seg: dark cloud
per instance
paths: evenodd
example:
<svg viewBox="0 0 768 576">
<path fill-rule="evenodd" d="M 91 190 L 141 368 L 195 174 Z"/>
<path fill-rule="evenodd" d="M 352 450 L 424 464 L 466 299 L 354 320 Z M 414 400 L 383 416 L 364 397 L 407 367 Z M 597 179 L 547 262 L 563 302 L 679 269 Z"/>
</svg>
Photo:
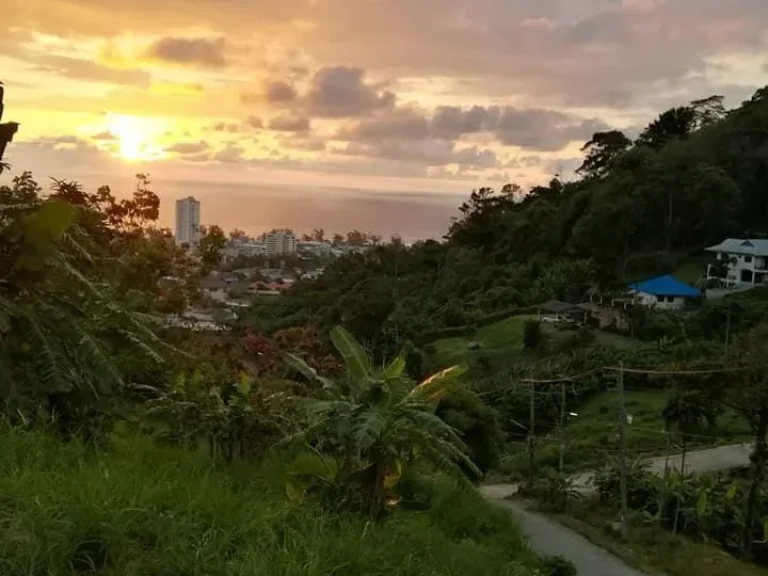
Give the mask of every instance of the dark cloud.
<svg viewBox="0 0 768 576">
<path fill-rule="evenodd" d="M 297 97 L 297 93 L 294 87 L 289 83 L 282 81 L 274 81 L 268 83 L 265 87 L 265 97 L 268 103 L 286 103 L 293 102 Z"/>
<path fill-rule="evenodd" d="M 339 139 L 350 141 L 375 141 L 381 139 L 395 139 L 404 141 L 433 139 L 451 141 L 473 134 L 484 133 L 491 135 L 503 145 L 542 151 L 559 151 L 573 141 L 585 141 L 595 132 L 607 129 L 608 125 L 598 119 L 590 119 L 552 110 L 538 109 L 524 109 L 512 107 L 489 107 L 475 106 L 466 109 L 446 106 L 437 109 L 431 117 L 412 109 L 402 109 L 390 114 L 363 120 L 352 126 L 342 129 L 338 135 Z"/>
<path fill-rule="evenodd" d="M 215 152 L 211 158 L 212 160 L 223 163 L 235 163 L 243 161 L 244 149 L 236 145 L 228 144 L 225 148 Z"/>
<path fill-rule="evenodd" d="M 489 109 L 481 106 L 474 106 L 466 110 L 455 106 L 439 106 L 432 117 L 432 132 L 435 136 L 454 140 L 464 134 L 481 132 L 486 131 L 494 124 L 495 120 Z"/>
<path fill-rule="evenodd" d="M 303 116 L 294 116 L 283 115 L 272 118 L 267 126 L 271 130 L 285 132 L 305 132 L 309 130 L 310 126 L 310 118 Z"/>
<path fill-rule="evenodd" d="M 544 161 L 540 156 L 534 156 L 526 156 L 514 158 L 506 165 L 512 168 L 534 168 L 542 165 Z"/>
<path fill-rule="evenodd" d="M 89 137 L 93 140 L 110 141 L 114 141 L 118 138 L 114 134 L 109 131 L 104 131 Z"/>
<path fill-rule="evenodd" d="M 33 63 L 36 70 L 51 73 L 62 77 L 91 82 L 103 82 L 144 87 L 148 87 L 151 81 L 151 77 L 147 72 L 136 69 L 118 69 L 103 65 L 93 61 L 49 54 L 44 54 L 28 51 L 22 51 L 19 56 Z"/>
<path fill-rule="evenodd" d="M 64 149 L 95 149 L 97 148 L 86 140 L 74 135 L 59 135 L 57 136 L 45 136 L 23 142 L 25 146 L 34 148 L 59 150 Z"/>
<path fill-rule="evenodd" d="M 12 173 L 18 174 L 26 170 L 32 171 L 36 178 L 41 182 L 50 177 L 59 178 L 72 178 L 79 179 L 86 173 L 107 170 L 115 165 L 107 152 L 83 139 L 69 135 L 39 137 L 32 140 L 13 142 L 7 147 L 4 159 L 11 165 Z"/>
<path fill-rule="evenodd" d="M 240 131 L 240 127 L 237 123 L 225 122 L 218 122 L 209 127 L 209 130 L 219 132 L 236 133 Z"/>
<path fill-rule="evenodd" d="M 194 155 L 204 153 L 210 149 L 210 145 L 206 142 L 201 140 L 197 142 L 182 142 L 166 147 L 166 151 L 182 155 Z"/>
<path fill-rule="evenodd" d="M 542 151 L 559 151 L 573 141 L 586 141 L 595 132 L 607 130 L 609 126 L 601 120 L 595 119 L 585 119 L 555 111 L 539 109 L 519 109 L 511 107 L 506 107 L 498 110 L 498 119 L 493 131 L 496 136 L 503 145 L 516 146 L 527 149 Z"/>
<path fill-rule="evenodd" d="M 388 91 L 381 91 L 381 87 L 365 81 L 365 71 L 361 68 L 354 68 L 342 66 L 320 68 L 314 75 L 309 92 L 306 97 L 306 103 L 309 113 L 314 116 L 332 118 L 364 116 L 383 109 L 393 108 L 395 104 L 395 95 Z"/>
<path fill-rule="evenodd" d="M 421 112 L 406 108 L 396 110 L 391 113 L 369 119 L 362 120 L 352 126 L 341 129 L 338 135 L 339 140 L 352 140 L 373 141 L 383 139 L 422 140 L 429 138 L 430 134 L 430 122 Z"/>
<path fill-rule="evenodd" d="M 221 68 L 228 65 L 224 55 L 225 43 L 224 38 L 202 38 L 166 37 L 158 40 L 148 47 L 146 54 L 150 57 L 162 61 L 186 65 L 196 65 L 214 68 Z"/>
<path fill-rule="evenodd" d="M 440 166 L 452 164 L 476 168 L 487 168 L 496 166 L 498 162 L 496 154 L 490 150 L 486 150 L 473 146 L 459 149 L 453 142 L 442 140 L 409 141 L 395 140 L 386 140 L 375 142 L 350 142 L 338 152 L 353 156 L 365 156 L 407 162 L 419 163 L 428 166 Z"/>
<path fill-rule="evenodd" d="M 298 135 L 290 135 L 292 136 L 281 138 L 279 141 L 282 146 L 288 149 L 293 149 L 317 152 L 326 150 L 327 144 L 324 139 L 316 137 L 309 137 Z"/>
<path fill-rule="evenodd" d="M 531 97 L 541 105 L 618 106 L 644 103 L 646 96 L 665 90 L 667 83 L 687 77 L 691 72 L 705 73 L 718 55 L 763 54 L 766 50 L 765 30 L 768 26 L 768 3 L 764 0 L 503 0 L 390 0 L 386 2 L 356 2 L 349 0 L 284 0 L 280 2 L 244 2 L 240 0 L 197 0 L 191 10 L 188 0 L 137 0 L 119 5 L 112 0 L 37 0 L 33 2 L 14 1 L 5 15 L 8 27 L 51 34 L 110 36 L 127 30 L 160 35 L 169 29 L 202 28 L 226 31 L 228 40 L 252 43 L 255 50 L 262 50 L 269 66 L 292 64 L 267 53 L 270 46 L 269 30 L 296 51 L 309 53 L 317 63 L 353 62 L 389 77 L 434 78 L 457 82 L 465 78 L 473 87 L 474 94 Z M 266 32 L 253 35 L 254 21 Z"/>
<path fill-rule="evenodd" d="M 247 119 L 248 126 L 254 129 L 263 129 L 264 124 L 261 118 L 256 116 L 250 115 Z"/>
</svg>

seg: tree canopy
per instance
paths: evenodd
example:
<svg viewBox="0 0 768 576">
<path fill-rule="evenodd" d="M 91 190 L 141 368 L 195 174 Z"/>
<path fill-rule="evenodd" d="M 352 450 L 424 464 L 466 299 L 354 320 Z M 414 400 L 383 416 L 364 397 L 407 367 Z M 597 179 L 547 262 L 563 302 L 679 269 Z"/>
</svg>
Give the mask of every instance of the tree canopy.
<svg viewBox="0 0 768 576">
<path fill-rule="evenodd" d="M 441 242 L 428 240 L 407 248 L 395 243 L 378 245 L 364 254 L 349 255 L 328 266 L 320 279 L 300 282 L 277 302 L 256 311 L 257 325 L 269 330 L 299 322 L 328 327 L 340 321 L 367 343 L 400 340 L 481 321 L 485 316 L 555 298 L 578 302 L 591 289 L 609 289 L 649 275 L 670 272 L 680 262 L 727 237 L 768 237 L 768 195 L 768 163 L 763 152 L 768 141 L 768 89 L 762 89 L 736 110 L 725 111 L 722 96 L 711 96 L 663 112 L 633 140 L 618 130 L 596 133 L 584 146 L 585 158 L 574 181 L 566 182 L 554 177 L 548 184 L 525 191 L 511 183 L 498 190 L 483 188 L 473 191 Z"/>
</svg>

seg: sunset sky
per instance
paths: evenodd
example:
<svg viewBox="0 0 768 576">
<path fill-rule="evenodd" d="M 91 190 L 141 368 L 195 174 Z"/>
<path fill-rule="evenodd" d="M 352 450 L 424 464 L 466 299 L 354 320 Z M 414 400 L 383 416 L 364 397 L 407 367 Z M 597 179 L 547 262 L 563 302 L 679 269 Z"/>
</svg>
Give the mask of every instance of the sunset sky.
<svg viewBox="0 0 768 576">
<path fill-rule="evenodd" d="M 216 216 L 227 226 L 247 224 L 236 198 L 248 197 L 247 187 L 313 187 L 313 195 L 369 195 L 365 190 L 414 193 L 465 194 L 478 185 L 531 184 L 560 173 L 567 177 L 579 163 L 581 145 L 596 131 L 617 127 L 633 135 L 661 110 L 703 96 L 722 93 L 733 107 L 768 82 L 768 0 L 131 0 L 5 0 L 0 3 L 0 79 L 6 84 L 6 119 L 22 125 L 6 155 L 15 172 L 29 168 L 42 180 L 50 176 L 109 183 L 146 170 L 159 182 L 175 182 L 162 197 L 167 201 L 205 187 L 217 190 Z"/>
</svg>

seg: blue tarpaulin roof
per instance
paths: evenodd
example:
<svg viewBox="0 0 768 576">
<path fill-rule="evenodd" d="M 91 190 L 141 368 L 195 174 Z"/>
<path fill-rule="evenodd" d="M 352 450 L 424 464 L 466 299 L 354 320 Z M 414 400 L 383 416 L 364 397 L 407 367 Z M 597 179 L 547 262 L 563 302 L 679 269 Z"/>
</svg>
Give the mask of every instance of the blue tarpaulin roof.
<svg viewBox="0 0 768 576">
<path fill-rule="evenodd" d="M 629 286 L 633 291 L 645 293 L 658 296 L 700 297 L 702 293 L 697 289 L 687 284 L 676 279 L 670 275 L 666 275 L 633 284 Z"/>
</svg>

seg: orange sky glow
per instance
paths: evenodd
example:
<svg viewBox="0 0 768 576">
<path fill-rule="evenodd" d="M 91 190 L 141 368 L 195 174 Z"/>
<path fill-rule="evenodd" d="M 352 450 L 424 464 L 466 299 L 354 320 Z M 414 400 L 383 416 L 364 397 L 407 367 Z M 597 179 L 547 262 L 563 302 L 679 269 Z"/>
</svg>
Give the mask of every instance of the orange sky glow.
<svg viewBox="0 0 768 576">
<path fill-rule="evenodd" d="M 763 0 L 292 0 L 138 0 L 128 3 L 105 0 L 6 0 L 0 10 L 0 78 L 6 85 L 5 119 L 20 122 L 20 131 L 5 155 L 13 168 L 0 182 L 27 168 L 42 181 L 51 176 L 91 182 L 120 182 L 139 171 L 151 173 L 167 207 L 175 197 L 220 186 L 214 214 L 226 226 L 242 223 L 243 190 L 252 187 L 315 187 L 315 194 L 346 199 L 349 190 L 434 194 L 446 206 L 475 187 L 515 182 L 525 186 L 545 181 L 557 173 L 569 179 L 580 162 L 582 144 L 596 131 L 619 128 L 634 136 L 658 111 L 712 94 L 724 94 L 728 105 L 737 105 L 768 80 L 768 3 Z M 162 182 L 183 182 L 195 185 L 161 187 Z M 238 186 L 238 202 L 226 196 Z"/>
</svg>

